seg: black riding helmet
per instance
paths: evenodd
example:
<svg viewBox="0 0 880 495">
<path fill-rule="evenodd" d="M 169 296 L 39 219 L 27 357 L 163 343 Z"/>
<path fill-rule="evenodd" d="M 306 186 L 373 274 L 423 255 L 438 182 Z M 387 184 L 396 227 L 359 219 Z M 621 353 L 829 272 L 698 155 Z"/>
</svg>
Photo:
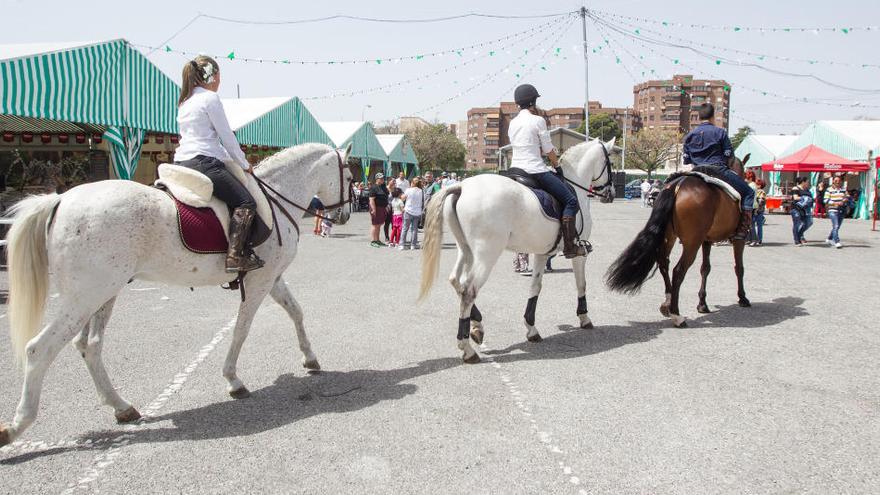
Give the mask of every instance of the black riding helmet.
<svg viewBox="0 0 880 495">
<path fill-rule="evenodd" d="M 536 104 L 536 100 L 540 95 L 535 87 L 530 84 L 524 84 L 519 86 L 515 89 L 514 96 L 515 103 L 521 108 L 528 108 Z"/>
</svg>

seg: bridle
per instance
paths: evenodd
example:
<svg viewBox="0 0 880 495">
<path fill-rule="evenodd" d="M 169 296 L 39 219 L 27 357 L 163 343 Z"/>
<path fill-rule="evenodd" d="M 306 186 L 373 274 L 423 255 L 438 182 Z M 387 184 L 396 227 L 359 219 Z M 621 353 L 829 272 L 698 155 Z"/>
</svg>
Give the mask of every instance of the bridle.
<svg viewBox="0 0 880 495">
<path fill-rule="evenodd" d="M 257 183 L 263 193 L 266 197 L 269 203 L 274 226 L 278 224 L 275 211 L 276 206 L 293 225 L 299 236 L 299 228 L 297 223 L 293 217 L 281 203 L 283 201 L 304 212 L 312 214 L 320 219 L 335 223 L 333 219 L 322 215 L 318 215 L 316 211 L 302 206 L 286 197 L 255 175 L 254 176 Z M 338 150 L 334 150 L 336 154 L 337 158 L 339 177 L 339 201 L 331 205 L 326 205 L 324 209 L 331 210 L 353 202 L 353 190 L 352 185 L 349 181 L 348 188 L 348 199 L 345 198 L 344 172 L 346 167 L 342 160 Z M 282 244 L 281 235 L 279 231 L 277 238 L 280 247 Z"/>
<path fill-rule="evenodd" d="M 613 182 L 613 176 L 612 165 L 608 151 L 605 147 L 605 145 L 600 142 L 600 146 L 603 152 L 605 162 L 602 170 L 599 175 L 592 179 L 589 187 L 585 187 L 564 176 L 564 180 L 575 187 L 582 190 L 587 193 L 588 197 L 593 197 L 601 193 L 612 190 Z M 602 178 L 603 174 L 607 178 L 602 185 L 593 187 L 592 184 Z"/>
</svg>

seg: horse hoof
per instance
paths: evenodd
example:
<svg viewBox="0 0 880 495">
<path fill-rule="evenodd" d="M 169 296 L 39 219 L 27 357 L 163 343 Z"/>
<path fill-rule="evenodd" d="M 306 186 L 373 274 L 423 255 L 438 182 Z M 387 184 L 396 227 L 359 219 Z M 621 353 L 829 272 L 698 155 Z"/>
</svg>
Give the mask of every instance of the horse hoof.
<svg viewBox="0 0 880 495">
<path fill-rule="evenodd" d="M 230 391 L 229 394 L 232 398 L 237 400 L 242 399 L 248 398 L 251 394 L 246 387 L 242 387 L 235 390 Z"/>
<path fill-rule="evenodd" d="M 660 306 L 660 313 L 665 317 L 670 317 L 670 315 L 669 306 L 668 306 L 664 304 Z"/>
<path fill-rule="evenodd" d="M 739 304 L 740 307 L 751 307 L 751 304 L 749 300 L 744 298 L 742 299 L 740 299 L 738 304 Z"/>
<path fill-rule="evenodd" d="M 674 327 L 679 328 L 686 328 L 687 326 L 686 320 L 685 317 L 679 315 L 671 314 L 670 317 L 672 320 Z"/>
<path fill-rule="evenodd" d="M 581 325 L 580 328 L 585 329 L 593 329 L 594 327 L 593 323 L 591 322 L 586 322 L 586 323 Z"/>
<path fill-rule="evenodd" d="M 473 329 L 470 333 L 470 337 L 477 345 L 481 345 L 483 343 L 484 337 L 484 332 L 480 329 Z"/>
<path fill-rule="evenodd" d="M 535 333 L 534 335 L 527 335 L 527 340 L 530 342 L 534 343 L 538 343 L 543 341 L 543 339 L 539 333 Z"/>
<path fill-rule="evenodd" d="M 320 365 L 317 359 L 312 359 L 314 360 L 305 360 L 303 363 L 303 367 L 309 370 L 316 370 L 316 371 L 321 369 Z"/>
<path fill-rule="evenodd" d="M 467 364 L 475 364 L 480 363 L 481 359 L 479 355 L 475 352 L 470 356 L 463 356 L 463 362 Z"/>
<path fill-rule="evenodd" d="M 583 315 L 579 315 L 580 323 L 580 328 L 585 329 L 593 329 L 594 327 L 592 322 L 589 317 L 585 314 L 581 314 Z"/>
<path fill-rule="evenodd" d="M 0 427 L 0 447 L 6 446 L 7 445 L 11 443 L 11 440 L 8 429 L 5 427 Z"/>
<path fill-rule="evenodd" d="M 701 305 L 697 307 L 697 311 L 700 313 L 704 314 L 708 314 L 712 312 L 711 311 L 707 305 Z"/>
<path fill-rule="evenodd" d="M 129 408 L 121 412 L 117 412 L 115 415 L 118 424 L 127 424 L 135 422 L 141 418 L 141 414 L 133 407 L 129 407 Z"/>
</svg>

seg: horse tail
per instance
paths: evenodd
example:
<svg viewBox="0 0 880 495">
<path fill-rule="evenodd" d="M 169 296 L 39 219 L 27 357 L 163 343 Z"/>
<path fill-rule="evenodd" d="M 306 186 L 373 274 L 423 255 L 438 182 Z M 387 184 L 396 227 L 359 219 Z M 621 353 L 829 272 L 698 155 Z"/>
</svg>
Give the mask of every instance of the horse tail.
<svg viewBox="0 0 880 495">
<path fill-rule="evenodd" d="M 10 326 L 10 336 L 15 357 L 23 362 L 26 345 L 39 332 L 45 308 L 49 282 L 47 239 L 47 232 L 52 216 L 60 201 L 60 196 L 56 194 L 30 196 L 9 209 L 15 220 L 7 236 L 7 249 L 9 276 L 9 293 L 8 310 Z"/>
<path fill-rule="evenodd" d="M 422 301 L 428 294 L 436 279 L 439 267 L 443 233 L 443 213 L 447 199 L 451 198 L 450 205 L 449 226 L 464 253 L 469 255 L 469 249 L 464 241 L 464 236 L 455 209 L 456 203 L 462 192 L 462 184 L 456 184 L 443 189 L 437 194 L 432 197 L 428 205 L 424 230 L 424 239 L 422 258 L 422 273 L 420 293 L 418 300 Z"/>
<path fill-rule="evenodd" d="M 661 191 L 656 199 L 650 216 L 645 226 L 631 243 L 619 256 L 609 268 L 606 274 L 606 284 L 612 290 L 629 294 L 634 294 L 638 292 L 643 284 L 650 276 L 657 262 L 658 254 L 662 248 L 668 224 L 673 212 L 676 196 L 676 187 L 666 187 Z"/>
</svg>

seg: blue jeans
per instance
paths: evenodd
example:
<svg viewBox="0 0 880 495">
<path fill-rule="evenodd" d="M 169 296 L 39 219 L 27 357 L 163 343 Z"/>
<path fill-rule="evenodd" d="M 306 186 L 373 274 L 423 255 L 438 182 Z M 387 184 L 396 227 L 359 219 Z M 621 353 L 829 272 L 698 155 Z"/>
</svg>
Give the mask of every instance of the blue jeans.
<svg viewBox="0 0 880 495">
<path fill-rule="evenodd" d="M 530 174 L 541 186 L 541 187 L 559 201 L 563 207 L 563 217 L 568 216 L 575 217 L 578 211 L 578 203 L 577 196 L 559 176 L 552 172 L 543 172 L 545 173 Z"/>
<path fill-rule="evenodd" d="M 813 222 L 812 216 L 803 212 L 797 208 L 792 208 L 790 213 L 793 221 L 793 238 L 795 244 L 799 244 L 804 238 L 805 232 L 812 226 Z"/>
<path fill-rule="evenodd" d="M 840 243 L 839 234 L 839 230 L 844 218 L 840 211 L 836 209 L 831 210 L 827 210 L 827 216 L 831 221 L 832 225 L 832 229 L 828 237 L 828 239 L 833 241 L 835 243 Z"/>
<path fill-rule="evenodd" d="M 418 239 L 418 225 L 420 216 L 414 215 L 404 212 L 403 219 L 403 228 L 402 232 L 403 244 L 405 246 L 411 246 L 415 248 L 419 246 Z"/>
<path fill-rule="evenodd" d="M 752 221 L 751 232 L 751 239 L 753 242 L 762 243 L 763 241 L 763 226 L 765 222 L 765 213 L 754 213 Z"/>
<path fill-rule="evenodd" d="M 755 192 L 744 179 L 739 176 L 733 171 L 727 167 L 722 165 L 714 165 L 713 167 L 719 174 L 723 180 L 731 185 L 741 196 L 741 206 L 743 210 L 752 210 L 754 207 L 754 202 Z"/>
</svg>

